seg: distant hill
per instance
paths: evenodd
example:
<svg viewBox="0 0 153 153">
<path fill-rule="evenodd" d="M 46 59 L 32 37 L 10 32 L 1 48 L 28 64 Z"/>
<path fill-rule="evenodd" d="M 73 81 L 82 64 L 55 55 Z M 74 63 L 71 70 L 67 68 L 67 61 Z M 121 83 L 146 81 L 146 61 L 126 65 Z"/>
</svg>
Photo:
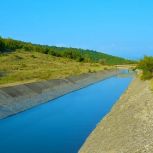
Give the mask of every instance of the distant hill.
<svg viewBox="0 0 153 153">
<path fill-rule="evenodd" d="M 58 57 L 63 57 L 76 60 L 76 61 L 81 62 L 91 62 L 105 64 L 109 65 L 122 64 L 129 64 L 134 62 L 135 61 L 128 60 L 123 58 L 110 55 L 95 51 L 75 48 L 60 47 L 44 45 L 34 44 L 27 42 L 20 41 L 8 38 L 7 39 L 5 38 L 0 37 L 0 53 L 10 52 L 15 51 L 18 49 L 23 49 L 24 51 L 28 51 L 33 52 L 31 51 L 40 52 L 46 54 L 47 54 Z"/>
</svg>

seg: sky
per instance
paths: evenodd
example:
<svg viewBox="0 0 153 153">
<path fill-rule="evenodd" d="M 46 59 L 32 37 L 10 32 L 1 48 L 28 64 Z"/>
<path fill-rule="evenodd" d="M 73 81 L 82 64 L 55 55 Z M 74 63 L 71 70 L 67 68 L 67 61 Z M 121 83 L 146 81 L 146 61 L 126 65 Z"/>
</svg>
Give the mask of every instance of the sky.
<svg viewBox="0 0 153 153">
<path fill-rule="evenodd" d="M 153 0 L 0 0 L 0 36 L 7 38 L 8 37 L 29 42 L 43 44 L 61 46 L 82 48 L 87 49 L 91 49 L 110 54 L 128 58 L 133 58 L 135 59 L 143 57 L 145 55 L 153 55 Z"/>
</svg>

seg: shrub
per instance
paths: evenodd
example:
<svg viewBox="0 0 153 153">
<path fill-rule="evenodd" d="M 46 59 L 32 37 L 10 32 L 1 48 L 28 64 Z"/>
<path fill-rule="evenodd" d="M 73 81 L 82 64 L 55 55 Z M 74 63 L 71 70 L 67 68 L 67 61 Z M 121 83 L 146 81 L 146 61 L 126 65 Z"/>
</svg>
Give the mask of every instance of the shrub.
<svg viewBox="0 0 153 153">
<path fill-rule="evenodd" d="M 99 62 L 101 65 L 105 65 L 107 63 L 106 60 L 107 59 L 100 59 Z"/>
<path fill-rule="evenodd" d="M 144 80 L 151 79 L 153 76 L 153 57 L 151 57 L 145 56 L 144 59 L 140 60 L 140 62 L 138 64 L 137 68 L 141 69 L 143 73 L 142 72 L 142 77 L 140 77 Z"/>
<path fill-rule="evenodd" d="M 148 80 L 152 78 L 153 76 L 151 72 L 147 71 L 143 71 L 143 73 L 141 77 L 142 80 Z"/>
<path fill-rule="evenodd" d="M 106 67 L 104 67 L 104 70 L 108 70 L 108 68 Z"/>
</svg>

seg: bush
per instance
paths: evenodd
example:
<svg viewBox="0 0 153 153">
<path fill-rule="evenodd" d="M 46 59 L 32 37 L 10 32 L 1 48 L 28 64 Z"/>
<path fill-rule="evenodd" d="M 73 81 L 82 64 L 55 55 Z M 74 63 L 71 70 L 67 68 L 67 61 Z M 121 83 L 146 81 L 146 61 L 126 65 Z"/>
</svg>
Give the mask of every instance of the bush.
<svg viewBox="0 0 153 153">
<path fill-rule="evenodd" d="M 141 77 L 142 80 L 148 80 L 152 78 L 153 77 L 152 73 L 148 71 L 144 71 Z"/>
<path fill-rule="evenodd" d="M 108 70 L 108 68 L 106 67 L 104 67 L 104 70 Z"/>
<path fill-rule="evenodd" d="M 100 59 L 99 62 L 101 65 L 106 65 L 107 61 L 106 63 L 106 59 Z"/>
<path fill-rule="evenodd" d="M 153 76 L 153 57 L 151 57 L 145 56 L 144 59 L 140 60 L 140 62 L 138 64 L 137 68 L 142 70 L 143 74 L 142 72 L 142 77 L 140 77 L 144 80 L 151 79 Z"/>
</svg>

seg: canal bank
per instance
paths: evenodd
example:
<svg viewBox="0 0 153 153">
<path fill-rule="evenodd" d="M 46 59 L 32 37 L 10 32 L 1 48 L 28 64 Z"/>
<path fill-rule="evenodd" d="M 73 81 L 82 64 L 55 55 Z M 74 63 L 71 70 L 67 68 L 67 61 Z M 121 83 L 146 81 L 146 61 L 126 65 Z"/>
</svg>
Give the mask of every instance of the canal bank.
<svg viewBox="0 0 153 153">
<path fill-rule="evenodd" d="M 120 73 L 120 71 L 116 70 L 105 70 L 100 72 L 92 73 L 82 74 L 78 76 L 74 76 L 68 77 L 64 79 L 59 79 L 46 81 L 30 83 L 7 87 L 0 88 L 0 119 L 2 119 L 15 114 L 26 110 L 38 105 L 54 99 L 64 95 L 70 92 L 80 89 L 89 85 L 110 77 L 111 77 Z"/>
<path fill-rule="evenodd" d="M 82 147 L 78 153 L 144 153 L 142 152 L 152 153 L 153 151 L 153 98 L 153 94 L 150 88 L 150 84 L 148 81 L 144 82 L 136 78 L 129 87 L 127 91 L 123 94 L 119 100 L 114 106 L 108 115 L 100 122 L 87 139 Z"/>
</svg>

